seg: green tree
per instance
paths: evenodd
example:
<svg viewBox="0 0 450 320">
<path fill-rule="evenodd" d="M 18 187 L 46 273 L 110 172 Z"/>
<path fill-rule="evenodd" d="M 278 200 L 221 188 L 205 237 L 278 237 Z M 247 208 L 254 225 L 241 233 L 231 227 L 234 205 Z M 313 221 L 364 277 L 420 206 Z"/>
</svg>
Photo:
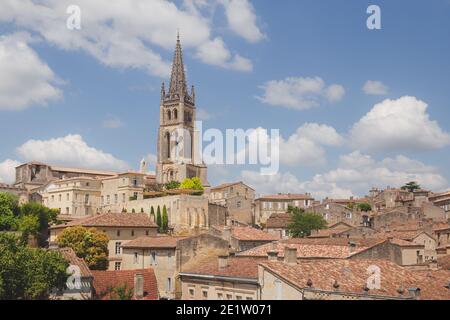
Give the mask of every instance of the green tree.
<svg viewBox="0 0 450 320">
<path fill-rule="evenodd" d="M 48 234 L 48 230 L 49 224 L 58 222 L 57 221 L 58 210 L 48 208 L 36 202 L 30 202 L 25 204 L 20 207 L 20 216 L 18 224 L 19 226 L 19 231 L 21 231 L 37 237 L 38 242 L 39 246 L 46 246 L 47 242 Z M 37 226 L 32 226 L 32 221 L 37 221 Z M 25 233 L 23 237 L 27 236 Z"/>
<path fill-rule="evenodd" d="M 67 228 L 61 232 L 57 239 L 57 242 L 60 247 L 69 247 L 73 249 L 77 256 L 84 259 L 91 270 L 106 270 L 108 266 L 108 245 L 109 239 L 106 234 L 94 228 L 89 228 L 89 229 L 79 226 Z"/>
<path fill-rule="evenodd" d="M 166 190 L 170 190 L 177 189 L 180 187 L 180 182 L 176 181 L 173 181 L 166 183 L 164 186 Z"/>
<path fill-rule="evenodd" d="M 156 221 L 158 229 L 158 232 L 161 233 L 162 233 L 162 219 L 160 207 L 159 205 L 157 208 L 157 215 L 156 220 L 158 221 Z"/>
<path fill-rule="evenodd" d="M 196 190 L 203 191 L 204 189 L 203 184 L 202 186 L 201 180 L 197 177 L 190 178 L 192 179 L 186 178 L 180 185 L 179 189 Z"/>
<path fill-rule="evenodd" d="M 116 287 L 110 287 L 108 288 L 109 298 L 111 300 L 132 300 L 134 295 L 134 292 L 132 288 L 129 288 L 127 284 L 123 284 Z"/>
<path fill-rule="evenodd" d="M 0 192 L 0 231 L 9 231 L 17 229 L 17 216 L 21 213 L 18 205 L 18 197 L 9 193 L 4 192 Z"/>
<path fill-rule="evenodd" d="M 300 238 L 309 236 L 313 230 L 325 229 L 327 224 L 323 217 L 317 214 L 307 212 L 306 213 L 304 209 L 300 209 L 296 207 L 289 207 L 288 210 L 292 215 L 291 222 L 288 226 L 288 230 L 291 236 L 295 238 Z"/>
<path fill-rule="evenodd" d="M 359 210 L 363 212 L 368 212 L 372 210 L 372 208 L 370 204 L 368 203 L 364 202 L 362 203 L 357 203 L 357 205 L 356 205 Z"/>
<path fill-rule="evenodd" d="M 66 271 L 69 264 L 58 252 L 42 249 L 30 248 L 25 245 L 15 235 L 0 232 L 0 300 L 37 299 L 47 299 L 53 289 L 62 289 L 67 281 L 68 275 Z"/>
<path fill-rule="evenodd" d="M 405 185 L 401 187 L 402 190 L 406 190 L 410 192 L 415 192 L 413 191 L 418 190 L 422 187 L 417 183 L 418 182 L 412 181 L 405 184 Z"/>
<path fill-rule="evenodd" d="M 163 208 L 162 219 L 162 231 L 163 233 L 167 233 L 168 229 L 168 215 L 166 206 L 164 204 Z"/>
</svg>

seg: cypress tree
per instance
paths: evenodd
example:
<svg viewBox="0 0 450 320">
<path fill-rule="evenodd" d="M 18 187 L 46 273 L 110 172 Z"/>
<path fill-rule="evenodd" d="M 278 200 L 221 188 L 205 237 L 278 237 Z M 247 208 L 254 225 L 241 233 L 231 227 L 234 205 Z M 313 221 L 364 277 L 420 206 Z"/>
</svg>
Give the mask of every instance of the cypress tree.
<svg viewBox="0 0 450 320">
<path fill-rule="evenodd" d="M 163 206 L 162 223 L 162 231 L 165 233 L 167 233 L 168 229 L 168 218 L 167 209 L 165 205 Z"/>
<path fill-rule="evenodd" d="M 158 206 L 157 209 L 157 220 L 158 232 L 161 233 L 162 233 L 162 220 L 160 206 Z"/>
</svg>

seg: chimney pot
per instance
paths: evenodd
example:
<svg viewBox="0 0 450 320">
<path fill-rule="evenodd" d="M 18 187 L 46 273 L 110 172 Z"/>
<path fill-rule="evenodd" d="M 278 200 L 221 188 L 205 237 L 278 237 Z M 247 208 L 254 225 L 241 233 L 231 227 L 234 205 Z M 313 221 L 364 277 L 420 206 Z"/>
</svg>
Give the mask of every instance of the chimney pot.
<svg viewBox="0 0 450 320">
<path fill-rule="evenodd" d="M 143 274 L 139 273 L 136 273 L 134 276 L 134 296 L 136 300 L 138 300 L 143 299 L 144 295 L 144 278 Z"/>
<path fill-rule="evenodd" d="M 219 269 L 224 269 L 228 267 L 228 263 L 229 255 L 221 255 L 218 257 L 218 261 Z"/>
<path fill-rule="evenodd" d="M 278 251 L 274 250 L 271 250 L 267 252 L 269 262 L 270 261 L 277 261 L 278 259 Z"/>
<path fill-rule="evenodd" d="M 294 247 L 290 247 L 286 246 L 284 252 L 284 262 L 287 264 L 292 265 L 297 264 L 297 249 Z"/>
</svg>

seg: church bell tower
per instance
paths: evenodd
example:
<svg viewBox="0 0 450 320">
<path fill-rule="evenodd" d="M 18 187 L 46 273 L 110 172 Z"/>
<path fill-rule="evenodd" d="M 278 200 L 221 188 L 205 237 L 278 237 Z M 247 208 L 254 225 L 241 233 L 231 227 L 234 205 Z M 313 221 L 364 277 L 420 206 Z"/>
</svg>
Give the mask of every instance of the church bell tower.
<svg viewBox="0 0 450 320">
<path fill-rule="evenodd" d="M 171 76 L 168 91 L 162 82 L 160 105 L 160 124 L 158 132 L 158 138 L 156 176 L 157 182 L 162 184 L 174 181 L 182 182 L 186 178 L 199 177 L 204 186 L 209 186 L 207 179 L 207 168 L 199 158 L 198 133 L 195 126 L 196 117 L 195 96 L 194 85 L 188 93 L 186 76 L 183 61 L 182 49 L 180 39 L 178 34 L 173 61 Z"/>
</svg>

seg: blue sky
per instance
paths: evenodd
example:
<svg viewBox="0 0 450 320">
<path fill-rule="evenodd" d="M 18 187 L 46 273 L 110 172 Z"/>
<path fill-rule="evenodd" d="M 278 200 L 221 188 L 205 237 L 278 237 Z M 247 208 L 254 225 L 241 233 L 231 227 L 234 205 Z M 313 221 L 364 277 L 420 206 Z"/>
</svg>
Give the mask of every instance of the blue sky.
<svg viewBox="0 0 450 320">
<path fill-rule="evenodd" d="M 159 117 L 159 93 L 162 80 L 167 82 L 177 31 L 180 30 L 189 84 L 196 85 L 197 103 L 206 128 L 280 128 L 282 140 L 280 173 L 274 176 L 261 176 L 257 167 L 249 166 L 210 167 L 209 174 L 211 184 L 242 179 L 255 187 L 259 193 L 284 192 L 311 192 L 318 197 L 364 195 L 370 187 L 398 186 L 410 180 L 417 180 L 425 187 L 438 191 L 449 188 L 450 102 L 450 2 L 446 0 L 422 1 L 316 1 L 285 0 L 281 3 L 270 1 L 225 0 L 145 1 L 141 0 L 119 1 L 20 1 L 3 1 L 0 16 L 0 132 L 3 138 L 0 147 L 0 180 L 10 183 L 14 164 L 32 159 L 67 165 L 123 170 L 129 167 L 137 168 L 140 158 L 156 154 L 156 139 Z M 367 7 L 372 4 L 381 7 L 382 30 L 370 30 L 366 27 Z M 81 8 L 81 30 L 68 30 L 66 8 L 75 3 Z"/>
</svg>

